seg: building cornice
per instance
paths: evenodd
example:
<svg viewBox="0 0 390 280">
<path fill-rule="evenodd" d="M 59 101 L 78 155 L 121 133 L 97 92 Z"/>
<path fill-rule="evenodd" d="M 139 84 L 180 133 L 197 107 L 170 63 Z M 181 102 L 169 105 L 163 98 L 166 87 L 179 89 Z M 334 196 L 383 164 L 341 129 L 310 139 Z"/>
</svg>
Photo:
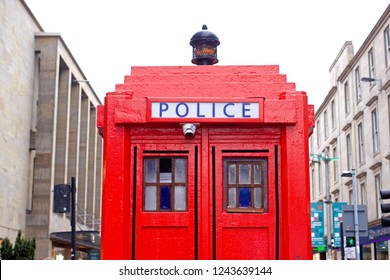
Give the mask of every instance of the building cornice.
<svg viewBox="0 0 390 280">
<path fill-rule="evenodd" d="M 371 107 L 373 104 L 377 102 L 378 98 L 378 96 L 376 95 L 372 96 L 371 98 L 366 104 L 367 107 Z"/>
<path fill-rule="evenodd" d="M 371 166 L 368 168 L 373 171 L 374 171 L 380 168 L 381 168 L 382 164 L 382 162 L 377 162 L 375 163 Z"/>
<path fill-rule="evenodd" d="M 342 131 L 346 132 L 347 131 L 351 128 L 351 123 L 347 123 L 342 129 Z"/>
<path fill-rule="evenodd" d="M 356 175 L 356 178 L 360 180 L 366 177 L 367 173 L 366 171 L 362 171 L 364 172 L 360 172 L 360 173 Z"/>
<path fill-rule="evenodd" d="M 361 110 L 357 112 L 353 118 L 355 121 L 362 117 L 364 113 L 364 112 L 365 111 Z"/>
</svg>

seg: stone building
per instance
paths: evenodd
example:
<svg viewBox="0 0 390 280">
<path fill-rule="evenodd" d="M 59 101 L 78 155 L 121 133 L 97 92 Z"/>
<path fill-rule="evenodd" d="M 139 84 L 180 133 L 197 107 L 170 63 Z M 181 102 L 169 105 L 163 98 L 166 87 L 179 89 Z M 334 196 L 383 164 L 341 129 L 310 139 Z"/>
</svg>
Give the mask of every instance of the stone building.
<svg viewBox="0 0 390 280">
<path fill-rule="evenodd" d="M 54 213 L 54 186 L 58 184 L 70 184 L 71 178 L 75 178 L 76 185 L 77 247 L 77 258 L 87 258 L 90 250 L 98 250 L 100 224 L 102 161 L 102 139 L 96 131 L 96 108 L 101 102 L 63 40 L 60 34 L 46 33 L 23 0 L 2 0 L 0 4 L 0 21 L 2 26 L 0 32 L 0 225 L 0 238 L 9 237 L 13 242 L 19 229 L 27 237 L 35 237 L 37 242 L 36 259 L 53 258 L 60 256 L 70 257 L 70 213 Z"/>
<path fill-rule="evenodd" d="M 367 205 L 367 213 L 369 237 L 360 237 L 360 245 L 361 259 L 389 259 L 390 228 L 382 227 L 380 220 L 383 215 L 381 212 L 379 191 L 383 189 L 390 189 L 390 49 L 390 6 L 388 6 L 357 52 L 355 54 L 352 42 L 345 43 L 329 69 L 330 75 L 330 89 L 325 99 L 315 114 L 315 128 L 310 140 L 310 149 L 312 154 L 311 169 L 311 196 L 313 202 L 326 201 L 328 193 L 331 203 L 324 206 L 337 202 L 344 202 L 353 205 L 353 186 L 351 178 L 341 177 L 342 172 L 355 170 L 356 174 L 357 204 Z M 340 258 L 340 250 L 333 250 L 333 258 Z M 326 210 L 324 215 L 331 216 Z M 334 234 L 330 237 L 335 238 Z"/>
</svg>

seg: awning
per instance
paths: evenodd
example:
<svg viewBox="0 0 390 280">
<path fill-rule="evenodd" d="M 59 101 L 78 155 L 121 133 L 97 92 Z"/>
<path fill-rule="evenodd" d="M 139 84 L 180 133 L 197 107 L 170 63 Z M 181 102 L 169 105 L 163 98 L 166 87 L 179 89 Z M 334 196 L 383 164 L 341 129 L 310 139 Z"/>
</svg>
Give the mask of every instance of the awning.
<svg viewBox="0 0 390 280">
<path fill-rule="evenodd" d="M 100 233 L 97 231 L 76 231 L 76 247 L 79 248 L 90 250 L 95 249 L 100 249 Z M 72 238 L 72 233 L 69 231 L 65 232 L 54 232 L 50 234 L 50 237 L 51 241 L 71 246 Z"/>
</svg>

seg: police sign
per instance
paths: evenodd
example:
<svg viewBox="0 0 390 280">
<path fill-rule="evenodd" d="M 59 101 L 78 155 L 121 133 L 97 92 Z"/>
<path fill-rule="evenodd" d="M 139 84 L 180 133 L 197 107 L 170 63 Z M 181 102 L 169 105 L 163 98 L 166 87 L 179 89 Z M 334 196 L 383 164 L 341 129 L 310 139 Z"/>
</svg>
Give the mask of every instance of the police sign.
<svg viewBox="0 0 390 280">
<path fill-rule="evenodd" d="M 192 101 L 188 102 L 183 101 L 181 102 L 163 102 L 159 101 L 157 102 L 153 101 L 151 104 L 151 118 L 156 119 L 194 119 L 198 120 L 207 119 L 239 119 L 243 120 L 258 119 L 260 118 L 260 102 L 222 102 L 218 101 L 214 102 L 202 101 L 196 102 Z"/>
</svg>

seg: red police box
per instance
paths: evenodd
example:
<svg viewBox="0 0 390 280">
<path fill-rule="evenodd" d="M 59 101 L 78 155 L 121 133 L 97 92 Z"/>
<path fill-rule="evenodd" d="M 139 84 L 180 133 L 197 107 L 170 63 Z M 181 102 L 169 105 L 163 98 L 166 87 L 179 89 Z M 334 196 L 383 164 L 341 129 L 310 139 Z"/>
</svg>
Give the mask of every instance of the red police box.
<svg viewBox="0 0 390 280">
<path fill-rule="evenodd" d="M 198 66 L 168 67 L 133 67 L 130 75 L 125 77 L 124 83 L 116 86 L 116 91 L 106 94 L 104 106 L 98 107 L 98 118 L 97 125 L 104 138 L 104 166 L 101 237 L 101 259 L 228 259 L 311 259 L 311 239 L 308 138 L 314 124 L 314 108 L 308 104 L 306 93 L 295 91 L 295 84 L 286 81 L 286 76 L 279 73 L 279 66 L 266 66 Z"/>
</svg>

